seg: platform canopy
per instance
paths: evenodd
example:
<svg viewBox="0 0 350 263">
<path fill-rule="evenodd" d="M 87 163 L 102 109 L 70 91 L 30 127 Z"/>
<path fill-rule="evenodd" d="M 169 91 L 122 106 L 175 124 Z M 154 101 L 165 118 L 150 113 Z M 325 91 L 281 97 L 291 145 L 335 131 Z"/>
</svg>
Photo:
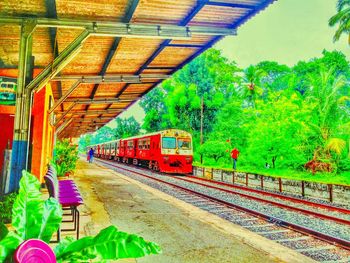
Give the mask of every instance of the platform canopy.
<svg viewBox="0 0 350 263">
<path fill-rule="evenodd" d="M 250 18 L 269 5 L 273 0 L 109 0 L 28 0 L 16 1 L 6 0 L 0 2 L 0 68 L 17 68 L 20 60 L 20 44 L 21 28 L 33 28 L 33 37 L 32 52 L 35 68 L 41 68 L 42 72 L 29 83 L 29 88 L 39 89 L 50 81 L 52 87 L 55 101 L 50 110 L 56 116 L 53 122 L 61 137 L 70 136 L 74 137 L 102 126 L 117 116 L 154 87 L 210 47 L 224 36 L 236 34 L 236 29 Z"/>
</svg>

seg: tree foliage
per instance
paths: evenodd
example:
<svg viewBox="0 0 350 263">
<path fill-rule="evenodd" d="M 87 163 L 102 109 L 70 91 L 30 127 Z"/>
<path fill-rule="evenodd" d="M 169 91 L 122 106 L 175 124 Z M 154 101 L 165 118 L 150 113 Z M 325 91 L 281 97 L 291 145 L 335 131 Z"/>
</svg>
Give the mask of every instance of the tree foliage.
<svg viewBox="0 0 350 263">
<path fill-rule="evenodd" d="M 305 163 L 316 158 L 318 163 L 326 162 L 342 169 L 349 167 L 346 160 L 349 155 L 350 132 L 349 63 L 343 53 L 336 51 L 323 51 L 321 57 L 299 62 L 291 68 L 273 61 L 264 61 L 241 70 L 235 64 L 222 57 L 219 51 L 211 49 L 204 53 L 142 99 L 142 106 L 146 113 L 144 127 L 148 132 L 170 127 L 187 130 L 193 134 L 195 159 L 201 154 L 205 157 L 205 162 L 212 162 L 230 163 L 230 156 L 226 151 L 236 147 L 240 150 L 239 165 L 249 168 L 264 167 L 267 162 L 272 168 L 303 169 Z M 202 97 L 204 104 L 204 144 L 200 147 L 199 142 L 201 102 Z"/>
<path fill-rule="evenodd" d="M 92 134 L 86 134 L 80 137 L 79 144 L 79 151 L 85 151 L 88 146 L 105 142 L 118 139 L 124 138 L 136 135 L 140 133 L 140 125 L 134 117 L 124 118 L 125 119 L 117 118 L 115 119 L 116 123 L 116 128 L 112 128 L 108 126 L 104 126 Z"/>
<path fill-rule="evenodd" d="M 348 43 L 350 46 L 350 1 L 348 0 L 338 0 L 337 5 L 337 14 L 336 14 L 330 18 L 329 23 L 330 26 L 334 26 L 337 24 L 339 24 L 338 28 L 335 33 L 334 37 L 334 41 L 338 41 L 339 40 L 341 35 L 343 34 L 347 34 L 348 36 Z"/>
<path fill-rule="evenodd" d="M 123 138 L 130 137 L 136 135 L 140 132 L 140 125 L 134 117 L 125 118 L 125 119 L 117 118 L 116 120 L 117 126 L 114 131 L 115 131 L 115 137 L 118 138 Z"/>
</svg>

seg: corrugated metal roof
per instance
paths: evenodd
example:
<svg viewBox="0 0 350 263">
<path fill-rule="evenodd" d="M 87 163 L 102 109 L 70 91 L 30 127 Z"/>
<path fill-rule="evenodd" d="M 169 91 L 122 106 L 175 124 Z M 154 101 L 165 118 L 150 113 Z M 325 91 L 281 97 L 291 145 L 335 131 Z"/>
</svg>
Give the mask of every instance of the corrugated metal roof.
<svg viewBox="0 0 350 263">
<path fill-rule="evenodd" d="M 97 0 L 27 0 L 17 1 L 5 0 L 0 2 L 0 17 L 51 17 L 56 15 L 58 19 L 80 19 L 90 21 L 106 21 L 141 24 L 190 26 L 203 26 L 213 28 L 236 28 L 273 2 L 275 0 L 220 0 L 216 1 L 196 0 Z M 107 36 L 91 36 L 84 42 L 82 50 L 61 72 L 62 75 L 155 74 L 171 75 L 223 37 L 203 34 L 199 35 L 193 34 L 190 39 L 170 39 L 117 37 Z M 76 90 L 70 94 L 68 98 L 84 99 L 91 98 L 120 98 L 118 102 L 102 104 L 82 105 L 77 105 L 64 118 L 71 118 L 74 112 L 83 111 L 104 111 L 117 108 L 125 109 L 163 80 L 153 79 L 151 80 L 140 80 L 141 84 L 116 83 L 100 84 L 86 83 L 80 84 Z M 55 58 L 53 49 L 57 46 L 59 53 L 63 50 L 81 33 L 83 29 L 57 28 L 56 34 L 49 36 L 53 29 L 45 28 L 36 28 L 33 37 L 33 54 L 35 58 L 35 67 L 42 68 L 49 64 Z M 18 26 L 0 24 L 0 58 L 5 67 L 18 67 L 20 31 Z M 89 123 L 74 121 L 82 118 L 111 117 L 117 116 L 120 112 L 92 115 L 88 113 L 74 115 L 73 122 L 62 134 L 66 136 L 71 135 L 76 136 L 95 126 L 93 122 Z M 75 82 L 70 80 L 52 82 L 54 96 L 57 101 Z M 72 102 L 67 102 L 55 110 L 58 119 L 70 106 Z M 98 126 L 107 123 L 109 119 L 105 119 Z"/>
</svg>

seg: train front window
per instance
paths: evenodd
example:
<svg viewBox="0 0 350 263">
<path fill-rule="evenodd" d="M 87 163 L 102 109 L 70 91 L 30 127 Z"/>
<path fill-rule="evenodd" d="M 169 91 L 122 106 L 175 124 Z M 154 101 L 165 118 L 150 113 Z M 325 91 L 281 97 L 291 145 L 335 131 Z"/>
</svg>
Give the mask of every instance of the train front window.
<svg viewBox="0 0 350 263">
<path fill-rule="evenodd" d="M 176 139 L 173 137 L 163 137 L 162 140 L 162 147 L 165 149 L 175 149 L 176 147 Z"/>
<path fill-rule="evenodd" d="M 191 147 L 190 138 L 179 138 L 178 141 L 178 145 L 179 149 L 183 149 L 187 150 L 192 148 Z"/>
</svg>

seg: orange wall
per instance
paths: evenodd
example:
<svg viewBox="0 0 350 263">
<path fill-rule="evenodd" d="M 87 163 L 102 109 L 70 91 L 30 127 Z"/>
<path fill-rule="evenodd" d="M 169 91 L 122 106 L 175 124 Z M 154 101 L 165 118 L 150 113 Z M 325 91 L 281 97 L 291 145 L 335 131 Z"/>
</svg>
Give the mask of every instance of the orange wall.
<svg viewBox="0 0 350 263">
<path fill-rule="evenodd" d="M 32 153 L 31 172 L 43 183 L 43 177 L 47 169 L 47 165 L 51 159 L 53 151 L 54 130 L 49 122 L 47 110 L 49 109 L 49 97 L 52 96 L 52 90 L 50 84 L 34 94 L 34 101 L 32 111 L 32 127 L 31 131 L 32 147 Z M 0 105 L 0 156 L 0 169 L 2 165 L 1 159 L 3 151 L 7 144 L 8 139 L 10 138 L 12 143 L 13 135 L 13 122 L 15 111 L 15 106 L 8 106 Z M 16 69 L 0 69 L 0 76 L 12 77 L 17 78 L 18 70 Z M 42 69 L 34 69 L 34 76 L 38 75 Z M 5 124 L 7 128 L 5 132 Z"/>
<path fill-rule="evenodd" d="M 17 78 L 18 73 L 18 69 L 1 69 L 0 67 L 0 76 L 4 76 L 8 77 Z M 42 70 L 43 69 L 34 69 L 33 76 L 34 74 L 34 77 L 38 75 Z"/>
<path fill-rule="evenodd" d="M 51 87 L 52 86 L 48 85 L 42 89 L 34 95 L 34 102 L 32 112 L 32 125 L 33 129 L 32 136 L 32 163 L 31 172 L 38 177 L 38 179 L 42 182 L 49 163 L 52 157 L 53 143 L 53 138 L 54 130 L 51 124 L 50 124 L 48 111 L 49 107 L 50 96 L 53 97 Z"/>
</svg>

